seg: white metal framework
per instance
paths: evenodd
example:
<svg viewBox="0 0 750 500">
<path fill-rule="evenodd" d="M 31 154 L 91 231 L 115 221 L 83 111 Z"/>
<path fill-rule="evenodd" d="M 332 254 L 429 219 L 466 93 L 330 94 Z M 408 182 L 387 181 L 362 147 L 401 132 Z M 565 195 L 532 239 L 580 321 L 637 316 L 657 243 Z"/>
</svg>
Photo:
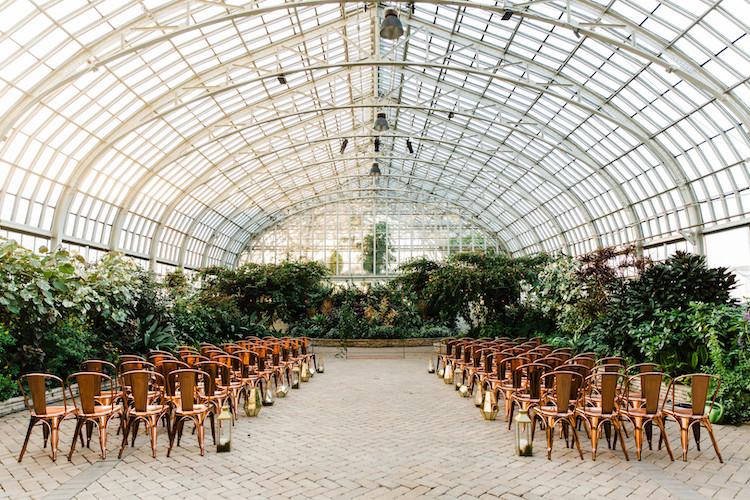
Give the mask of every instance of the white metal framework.
<svg viewBox="0 0 750 500">
<path fill-rule="evenodd" d="M 430 224 L 466 229 L 455 238 L 481 233 L 483 243 L 516 255 L 557 250 L 578 254 L 602 246 L 634 243 L 645 248 L 682 241 L 694 251 L 704 252 L 704 234 L 748 223 L 749 203 L 750 42 L 747 0 L 476 1 L 442 0 L 373 2 L 300 0 L 141 0 L 51 0 L 45 3 L 11 0 L 0 4 L 0 225 L 4 233 L 94 251 L 118 250 L 161 266 L 235 265 L 287 238 L 286 251 L 308 245 L 299 229 L 346 213 L 376 222 L 368 207 L 397 207 L 391 225 L 414 236 Z M 381 39 L 378 31 L 386 7 L 397 9 L 406 33 L 397 40 Z M 376 113 L 385 112 L 390 129 L 377 133 L 371 127 Z M 375 160 L 383 172 L 375 189 L 367 173 Z M 429 242 L 403 243 L 402 255 Z M 444 242 L 454 238 L 447 232 L 432 237 Z"/>
</svg>

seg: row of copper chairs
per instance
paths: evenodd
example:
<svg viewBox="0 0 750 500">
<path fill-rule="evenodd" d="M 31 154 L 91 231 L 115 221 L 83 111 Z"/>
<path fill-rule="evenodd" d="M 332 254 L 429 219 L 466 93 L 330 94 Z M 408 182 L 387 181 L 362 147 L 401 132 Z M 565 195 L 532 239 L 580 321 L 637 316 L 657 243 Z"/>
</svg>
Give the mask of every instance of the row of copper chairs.
<svg viewBox="0 0 750 500">
<path fill-rule="evenodd" d="M 541 424 L 547 435 L 547 454 L 550 459 L 555 428 L 559 423 L 567 444 L 571 433 L 581 458 L 583 457 L 577 430 L 582 422 L 591 439 L 592 457 L 595 461 L 600 436 L 604 430 L 611 448 L 619 440 L 625 458 L 629 459 L 623 436 L 625 421 L 632 425 L 639 461 L 645 434 L 650 450 L 652 446 L 652 428 L 655 424 L 660 430 L 659 449 L 664 443 L 670 459 L 674 459 L 666 434 L 665 423 L 668 417 L 678 423 L 680 432 L 683 460 L 687 460 L 690 430 L 694 434 L 696 445 L 700 451 L 700 426 L 706 427 L 719 461 L 723 462 L 709 419 L 721 381 L 718 376 L 701 373 L 685 375 L 673 379 L 652 362 L 628 366 L 624 358 L 613 356 L 599 356 L 595 353 L 575 353 L 569 348 L 556 348 L 537 338 L 528 339 L 490 338 L 478 339 L 444 338 L 445 352 L 438 356 L 437 373 L 452 372 L 454 385 L 458 390 L 463 384 L 463 393 L 473 394 L 475 390 L 490 391 L 496 402 L 503 398 L 506 420 L 510 429 L 515 406 L 533 414 L 533 422 Z M 690 383 L 690 401 L 678 402 L 676 387 Z M 615 429 L 614 438 L 610 443 L 611 429 Z"/>
<path fill-rule="evenodd" d="M 193 421 L 202 456 L 204 452 L 204 422 L 208 418 L 215 443 L 215 418 L 226 404 L 235 422 L 242 397 L 247 406 L 252 387 L 271 394 L 281 385 L 293 386 L 302 365 L 309 368 L 310 377 L 318 370 L 318 362 L 313 352 L 308 352 L 309 338 L 249 338 L 217 346 L 203 342 L 199 347 L 179 346 L 175 353 L 152 350 L 147 358 L 137 355 L 120 355 L 117 365 L 103 360 L 86 360 L 79 365 L 80 371 L 70 375 L 65 381 L 53 375 L 42 373 L 32 373 L 21 376 L 18 382 L 31 417 L 25 440 L 18 461 L 22 461 L 32 431 L 36 424 L 42 424 L 45 449 L 50 442 L 53 461 L 57 458 L 60 423 L 69 417 L 77 420 L 68 460 L 72 458 L 78 440 L 84 445 L 83 429 L 87 431 L 86 446 L 90 446 L 94 426 L 98 429 L 102 458 L 106 458 L 108 423 L 117 416 L 121 417 L 118 432 L 122 432 L 123 439 L 119 454 L 120 458 L 130 436 L 133 445 L 141 422 L 149 432 L 153 456 L 156 456 L 157 427 L 160 420 L 166 424 L 170 440 L 168 457 L 176 441 L 179 446 L 185 421 Z M 46 390 L 56 385 L 63 388 L 62 404 L 48 405 Z M 78 390 L 76 395 L 73 390 L 74 385 Z"/>
</svg>

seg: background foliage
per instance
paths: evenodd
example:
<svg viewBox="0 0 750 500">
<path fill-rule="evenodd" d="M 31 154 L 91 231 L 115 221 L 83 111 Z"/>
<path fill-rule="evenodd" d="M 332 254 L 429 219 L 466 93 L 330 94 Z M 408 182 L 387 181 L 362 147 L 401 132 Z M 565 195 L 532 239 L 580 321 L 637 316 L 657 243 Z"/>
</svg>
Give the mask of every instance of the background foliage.
<svg viewBox="0 0 750 500">
<path fill-rule="evenodd" d="M 221 342 L 249 336 L 275 335 L 285 322 L 291 335 L 342 339 L 470 336 L 497 337 L 543 337 L 550 343 L 627 357 L 631 362 L 656 361 L 672 376 L 699 371 L 717 373 L 723 381 L 719 394 L 728 422 L 737 423 L 750 419 L 750 342 L 747 309 L 730 298 L 736 278 L 724 268 L 708 268 L 704 257 L 678 252 L 660 264 L 644 262 L 633 249 L 603 249 L 577 258 L 541 255 L 518 259 L 495 253 L 458 253 L 441 262 L 420 258 L 399 267 L 399 276 L 386 284 L 360 289 L 333 288 L 327 277 L 332 273 L 323 263 L 288 261 L 277 264 L 247 264 L 235 269 L 212 267 L 191 275 L 176 270 L 161 279 L 118 254 L 108 254 L 95 264 L 62 250 L 31 252 L 8 240 L 0 240 L 0 400 L 15 395 L 17 375 L 31 371 L 47 371 L 63 376 L 76 369 L 82 358 L 94 357 L 115 360 L 120 353 L 170 349 L 178 343 Z"/>
</svg>

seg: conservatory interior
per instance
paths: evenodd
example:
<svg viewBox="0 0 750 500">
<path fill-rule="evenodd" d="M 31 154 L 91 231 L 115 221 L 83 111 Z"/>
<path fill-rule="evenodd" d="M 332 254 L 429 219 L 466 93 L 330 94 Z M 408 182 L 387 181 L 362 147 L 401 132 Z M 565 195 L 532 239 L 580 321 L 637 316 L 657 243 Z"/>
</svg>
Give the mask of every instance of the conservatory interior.
<svg viewBox="0 0 750 500">
<path fill-rule="evenodd" d="M 0 496 L 15 498 L 187 497 L 326 498 L 437 496 L 449 498 L 652 497 L 687 499 L 750 498 L 750 122 L 750 3 L 746 0 L 150 0 L 10 0 L 0 3 Z"/>
</svg>

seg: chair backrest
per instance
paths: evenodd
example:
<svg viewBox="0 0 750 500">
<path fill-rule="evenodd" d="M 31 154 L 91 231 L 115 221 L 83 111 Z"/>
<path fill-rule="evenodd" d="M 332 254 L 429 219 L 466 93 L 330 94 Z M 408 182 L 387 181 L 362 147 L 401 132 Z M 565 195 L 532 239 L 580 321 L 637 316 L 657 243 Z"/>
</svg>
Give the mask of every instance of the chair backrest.
<svg viewBox="0 0 750 500">
<path fill-rule="evenodd" d="M 638 373 L 655 372 L 660 372 L 661 370 L 660 366 L 657 363 L 649 362 L 631 365 L 626 368 L 626 375 L 633 375 Z"/>
<path fill-rule="evenodd" d="M 617 371 L 612 371 L 602 370 L 591 374 L 586 380 L 584 398 L 595 392 L 599 395 L 602 414 L 607 415 L 614 412 L 620 392 L 625 378 L 624 374 Z M 602 365 L 605 366 L 620 366 L 618 365 Z M 584 407 L 586 404 L 586 400 L 584 400 Z"/>
<path fill-rule="evenodd" d="M 112 363 L 104 360 L 94 359 L 90 359 L 84 361 L 79 364 L 79 370 L 82 371 L 96 372 L 107 373 L 116 384 L 111 389 L 112 391 L 117 392 L 117 367 Z M 101 385 L 97 389 L 97 394 L 101 394 Z"/>
<path fill-rule="evenodd" d="M 519 356 L 505 358 L 502 362 L 505 366 L 505 372 L 510 374 L 512 386 L 520 389 L 523 377 L 523 372 L 518 370 L 519 367 L 529 362 L 528 358 Z"/>
<path fill-rule="evenodd" d="M 144 360 L 133 360 L 129 361 L 121 362 L 118 366 L 118 373 L 122 374 L 128 371 L 137 370 L 141 370 L 145 369 L 147 370 L 156 371 L 156 368 L 154 364 Z"/>
<path fill-rule="evenodd" d="M 118 357 L 118 364 L 121 364 L 125 362 L 136 361 L 147 361 L 145 360 L 147 359 L 142 356 L 133 354 L 123 354 Z"/>
<path fill-rule="evenodd" d="M 192 368 L 187 369 L 181 369 L 170 373 L 171 383 L 179 385 L 179 391 L 181 404 L 181 408 L 186 411 L 193 411 L 196 400 L 196 390 L 198 379 L 202 377 L 205 386 L 210 378 L 210 375 L 204 371 Z"/>
<path fill-rule="evenodd" d="M 266 367 L 266 362 L 269 349 L 263 345 L 256 345 L 253 350 L 257 356 L 258 367 L 258 371 L 265 371 Z"/>
<path fill-rule="evenodd" d="M 537 360 L 538 363 L 543 363 L 549 366 L 550 370 L 554 370 L 558 368 L 564 364 L 565 360 L 559 357 L 552 354 L 546 356 Z"/>
<path fill-rule="evenodd" d="M 308 346 L 311 340 L 310 338 L 306 337 L 301 337 L 299 338 L 300 342 L 300 346 L 301 354 L 303 355 L 307 355 L 308 353 Z"/>
<path fill-rule="evenodd" d="M 615 356 L 610 356 L 604 357 L 598 359 L 596 365 L 620 365 L 623 369 L 627 367 L 627 361 L 623 357 Z"/>
<path fill-rule="evenodd" d="M 123 387 L 129 387 L 133 400 L 134 410 L 142 412 L 147 410 L 149 399 L 149 390 L 151 386 L 151 381 L 155 380 L 157 386 L 164 387 L 165 383 L 164 377 L 160 373 L 147 370 L 134 370 L 123 374 L 121 383 Z M 125 390 L 123 390 L 123 400 L 127 400 L 127 395 Z"/>
<path fill-rule="evenodd" d="M 176 396 L 176 389 L 174 383 L 170 381 L 169 374 L 176 370 L 189 368 L 190 366 L 188 363 L 174 359 L 164 359 L 157 367 L 158 372 L 161 374 L 162 378 L 160 386 L 164 388 L 165 393 L 169 396 Z M 157 384 L 161 381 L 157 380 Z"/>
<path fill-rule="evenodd" d="M 175 356 L 170 353 L 163 352 L 159 351 L 152 351 L 149 355 L 148 361 L 155 365 L 159 365 L 162 361 L 170 359 L 176 359 Z"/>
<path fill-rule="evenodd" d="M 77 372 L 68 376 L 66 381 L 68 386 L 69 394 L 79 412 L 86 414 L 93 414 L 96 406 L 96 396 L 100 396 L 102 382 L 107 382 L 113 386 L 111 377 L 100 372 Z M 78 384 L 78 398 L 73 397 L 71 385 L 71 380 Z M 114 400 L 108 406 L 114 407 Z"/>
<path fill-rule="evenodd" d="M 586 354 L 580 354 L 570 358 L 569 363 L 573 364 L 578 364 L 582 365 L 587 366 L 589 370 L 593 369 L 593 368 L 596 363 L 596 357 Z"/>
<path fill-rule="evenodd" d="M 570 408 L 571 401 L 579 400 L 579 391 L 583 384 L 583 379 L 579 373 L 570 371 L 559 370 L 547 373 L 544 377 L 544 386 L 552 389 L 555 396 L 555 402 L 557 413 L 567 413 Z"/>
<path fill-rule="evenodd" d="M 671 380 L 669 376 L 661 372 L 645 372 L 638 373 L 628 378 L 625 393 L 629 405 L 630 393 L 630 388 L 637 380 L 640 384 L 640 394 L 643 399 L 643 406 L 648 414 L 656 414 L 659 410 L 659 405 L 662 383 Z"/>
<path fill-rule="evenodd" d="M 40 373 L 29 373 L 19 377 L 18 382 L 23 398 L 28 409 L 32 414 L 39 415 L 45 415 L 47 412 L 46 389 L 48 381 L 53 381 L 57 383 L 64 389 L 64 383 L 60 378 L 50 374 Z M 63 389 L 63 401 L 65 410 L 67 411 L 67 398 Z M 23 385 L 24 380 L 28 388 L 28 395 L 26 390 Z M 30 404 L 28 396 L 32 398 Z"/>
<path fill-rule="evenodd" d="M 685 384 L 689 379 L 690 383 L 691 411 L 693 416 L 701 416 L 705 414 L 707 405 L 710 413 L 712 409 L 721 384 L 721 380 L 719 376 L 703 373 L 694 373 L 681 376 L 674 379 L 670 385 L 670 389 L 668 392 L 671 398 L 673 410 L 675 402 L 675 389 L 676 385 Z M 709 394 L 710 386 L 712 381 L 716 382 L 709 400 Z"/>
<path fill-rule="evenodd" d="M 192 352 L 185 352 L 181 354 L 182 360 L 190 366 L 192 366 L 201 361 L 206 361 L 210 359 L 206 356 L 200 354 Z"/>
<path fill-rule="evenodd" d="M 516 368 L 516 371 L 521 373 L 526 379 L 526 384 L 524 391 L 533 399 L 541 399 L 542 378 L 549 370 L 549 366 L 541 363 L 526 363 Z"/>
</svg>

